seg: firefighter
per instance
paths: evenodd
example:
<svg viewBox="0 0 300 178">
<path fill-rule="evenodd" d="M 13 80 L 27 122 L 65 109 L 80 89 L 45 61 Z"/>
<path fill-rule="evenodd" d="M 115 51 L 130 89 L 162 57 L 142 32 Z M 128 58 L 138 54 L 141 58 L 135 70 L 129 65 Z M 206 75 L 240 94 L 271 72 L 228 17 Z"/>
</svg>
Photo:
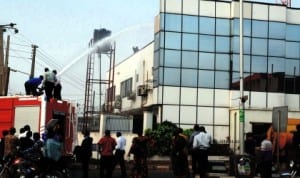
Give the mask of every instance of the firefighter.
<svg viewBox="0 0 300 178">
<path fill-rule="evenodd" d="M 42 75 L 41 76 L 34 78 L 32 78 L 26 81 L 24 85 L 25 87 L 26 95 L 30 95 L 37 96 L 41 95 L 41 93 L 37 91 L 38 87 L 42 82 L 44 78 Z"/>
</svg>

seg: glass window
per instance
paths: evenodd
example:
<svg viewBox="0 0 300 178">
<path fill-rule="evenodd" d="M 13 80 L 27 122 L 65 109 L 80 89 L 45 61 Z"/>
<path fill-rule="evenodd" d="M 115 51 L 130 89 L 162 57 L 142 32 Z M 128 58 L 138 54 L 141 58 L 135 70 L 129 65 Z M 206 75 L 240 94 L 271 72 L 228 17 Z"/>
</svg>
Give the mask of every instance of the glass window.
<svg viewBox="0 0 300 178">
<path fill-rule="evenodd" d="M 159 74 L 158 70 L 159 71 L 158 69 L 154 69 L 153 72 L 153 86 L 155 87 L 159 85 L 157 84 L 162 84 L 162 80 L 159 80 L 158 76 L 159 78 L 158 72 Z"/>
<path fill-rule="evenodd" d="M 252 73 L 267 73 L 267 58 L 262 56 L 252 56 L 252 64 L 251 69 Z"/>
<path fill-rule="evenodd" d="M 219 88 L 228 89 L 229 87 L 229 80 L 230 80 L 229 76 L 229 72 L 224 72 L 216 71 L 215 88 Z"/>
<path fill-rule="evenodd" d="M 181 35 L 180 33 L 166 32 L 165 35 L 165 48 L 176 49 L 181 49 Z"/>
<path fill-rule="evenodd" d="M 300 41 L 300 26 L 298 25 L 293 25 L 289 24 L 288 26 L 287 24 L 286 33 L 286 40 L 295 41 Z"/>
<path fill-rule="evenodd" d="M 164 29 L 164 21 L 165 15 L 166 14 L 162 13 L 160 15 L 160 29 Z"/>
<path fill-rule="evenodd" d="M 289 58 L 300 58 L 300 43 L 298 42 L 286 42 L 286 57 Z"/>
<path fill-rule="evenodd" d="M 197 54 L 199 53 L 195 52 L 187 51 L 182 51 L 182 67 L 185 68 L 197 68 L 198 66 L 198 56 Z"/>
<path fill-rule="evenodd" d="M 232 50 L 234 53 L 238 53 L 240 52 L 240 48 L 239 44 L 240 40 L 239 37 L 232 37 Z M 243 38 L 244 48 L 244 54 L 250 54 L 250 49 L 251 39 L 247 37 L 245 37 Z"/>
<path fill-rule="evenodd" d="M 211 35 L 215 34 L 215 18 L 201 17 L 199 19 L 200 23 L 199 21 L 200 25 L 200 34 L 213 34 Z"/>
<path fill-rule="evenodd" d="M 199 69 L 214 69 L 214 53 L 205 53 L 201 52 L 200 54 L 199 52 Z"/>
<path fill-rule="evenodd" d="M 273 73 L 280 72 L 285 72 L 285 63 L 284 58 L 269 57 L 268 72 L 268 73 L 272 73 L 271 74 Z"/>
<path fill-rule="evenodd" d="M 165 38 L 164 34 L 166 34 L 164 32 L 160 32 L 160 44 L 159 42 L 160 48 L 164 48 L 165 47 L 164 43 L 165 45 L 164 41 L 165 43 Z"/>
<path fill-rule="evenodd" d="M 198 35 L 194 34 L 191 34 L 183 33 L 182 42 L 182 49 L 189 50 L 196 50 L 197 52 L 198 48 Z"/>
<path fill-rule="evenodd" d="M 243 28 L 244 32 L 244 36 L 251 36 L 251 20 L 248 19 L 244 19 L 244 20 L 243 24 L 244 22 L 243 26 L 244 24 Z"/>
<path fill-rule="evenodd" d="M 258 37 L 267 38 L 268 36 L 268 23 L 264 21 L 260 21 L 254 20 L 252 22 L 252 36 L 254 37 Z"/>
<path fill-rule="evenodd" d="M 285 56 L 285 42 L 281 40 L 269 40 L 269 56 L 276 56 L 281 57 Z"/>
<path fill-rule="evenodd" d="M 297 76 L 299 76 L 299 67 L 300 63 L 299 65 L 299 60 L 292 60 L 286 59 L 285 66 L 285 71 L 286 75 Z"/>
<path fill-rule="evenodd" d="M 121 97 L 125 97 L 129 96 L 132 92 L 132 78 L 130 78 L 126 80 L 121 82 L 121 86 L 120 89 L 121 89 L 120 93 Z"/>
<path fill-rule="evenodd" d="M 214 50 L 215 46 L 215 38 L 214 36 L 204 35 L 200 35 L 199 43 L 199 47 L 200 51 L 212 52 L 216 51 Z"/>
<path fill-rule="evenodd" d="M 154 37 L 154 50 L 155 50 L 159 49 L 159 45 L 160 39 L 159 41 L 160 37 L 159 39 L 159 33 L 156 33 Z"/>
<path fill-rule="evenodd" d="M 244 45 L 244 54 L 250 54 L 251 52 L 251 39 L 247 37 L 244 37 L 243 41 Z"/>
<path fill-rule="evenodd" d="M 194 33 L 198 33 L 198 23 L 199 21 L 197 16 L 190 16 L 184 15 L 183 18 L 183 27 L 182 31 L 185 32 Z"/>
<path fill-rule="evenodd" d="M 153 67 L 157 68 L 159 65 L 160 58 L 159 55 L 160 57 L 160 52 L 164 51 L 162 50 L 158 51 L 155 51 L 154 54 L 154 60 Z"/>
<path fill-rule="evenodd" d="M 182 73 L 181 84 L 182 86 L 193 87 L 197 87 L 197 70 L 189 69 L 182 69 Z"/>
<path fill-rule="evenodd" d="M 267 55 L 267 40 L 265 39 L 256 38 L 252 38 L 252 54 L 255 55 Z"/>
<path fill-rule="evenodd" d="M 233 66 L 233 71 L 235 71 L 239 72 L 240 70 L 240 56 L 238 55 L 233 55 L 233 60 L 232 64 L 233 62 L 232 66 L 233 64 L 232 68 Z M 250 72 L 250 56 L 248 55 L 244 55 L 243 59 L 244 65 L 244 72 Z"/>
<path fill-rule="evenodd" d="M 286 28 L 285 23 L 274 22 L 270 22 L 269 25 L 269 38 L 284 39 L 285 39 L 285 32 Z"/>
<path fill-rule="evenodd" d="M 181 63 L 181 56 L 180 51 L 174 50 L 165 50 L 165 62 L 164 66 L 171 67 L 180 67 Z"/>
<path fill-rule="evenodd" d="M 179 86 L 180 84 L 180 69 L 172 68 L 164 68 L 164 85 L 172 85 Z"/>
<path fill-rule="evenodd" d="M 199 69 L 198 78 L 198 87 L 200 87 L 213 88 L 214 86 L 214 71 L 200 70 Z"/>
<path fill-rule="evenodd" d="M 224 70 L 229 71 L 230 63 L 230 56 L 227 54 L 216 54 L 216 70 Z"/>
<path fill-rule="evenodd" d="M 165 30 L 170 31 L 179 31 L 180 33 L 181 29 L 181 15 L 173 14 L 166 14 L 165 17 Z"/>
<path fill-rule="evenodd" d="M 216 52 L 221 52 L 228 53 L 230 50 L 230 41 L 229 37 L 226 37 L 216 36 Z"/>
<path fill-rule="evenodd" d="M 228 19 L 222 19 L 218 18 L 217 20 L 216 18 L 216 34 L 219 35 L 224 35 L 229 36 L 230 34 L 230 20 Z"/>
<path fill-rule="evenodd" d="M 243 25 L 244 34 L 243 32 L 244 36 L 251 36 L 251 20 L 245 19 L 243 23 L 244 27 Z M 239 24 L 239 19 L 237 18 L 232 21 L 233 25 L 233 35 L 239 35 L 240 33 L 239 34 L 240 29 Z"/>
</svg>

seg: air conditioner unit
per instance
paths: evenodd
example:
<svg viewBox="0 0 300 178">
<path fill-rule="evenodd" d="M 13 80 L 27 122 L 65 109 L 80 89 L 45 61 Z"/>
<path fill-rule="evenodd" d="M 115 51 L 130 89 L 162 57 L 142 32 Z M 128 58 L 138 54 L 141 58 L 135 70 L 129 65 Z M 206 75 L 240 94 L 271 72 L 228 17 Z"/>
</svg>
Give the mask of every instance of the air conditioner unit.
<svg viewBox="0 0 300 178">
<path fill-rule="evenodd" d="M 148 92 L 147 90 L 147 86 L 145 85 L 142 85 L 138 86 L 138 91 L 137 95 L 140 96 L 147 96 Z"/>
</svg>

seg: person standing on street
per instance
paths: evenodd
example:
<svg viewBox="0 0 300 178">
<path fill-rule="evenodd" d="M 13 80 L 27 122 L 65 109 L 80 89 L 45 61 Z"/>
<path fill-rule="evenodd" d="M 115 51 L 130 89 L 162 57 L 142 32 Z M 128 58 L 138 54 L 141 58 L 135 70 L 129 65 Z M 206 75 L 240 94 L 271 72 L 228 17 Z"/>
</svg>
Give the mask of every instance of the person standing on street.
<svg viewBox="0 0 300 178">
<path fill-rule="evenodd" d="M 193 144 L 193 148 L 196 150 L 197 160 L 198 166 L 199 164 L 198 171 L 199 173 L 201 178 L 207 178 L 207 172 L 209 167 L 208 156 L 208 150 L 212 141 L 211 135 L 209 134 L 205 131 L 205 127 L 201 126 L 200 125 L 199 133 L 194 138 Z"/>
<path fill-rule="evenodd" d="M 264 139 L 261 143 L 260 152 L 261 150 L 261 157 L 259 165 L 260 170 L 261 178 L 271 178 L 272 176 L 272 157 L 273 159 L 272 152 L 272 142 L 266 138 L 268 137 L 266 135 Z"/>
<path fill-rule="evenodd" d="M 172 139 L 171 159 L 172 163 L 172 167 L 173 173 L 176 178 L 184 178 L 189 177 L 188 162 L 187 154 L 186 149 L 187 141 L 184 137 L 180 135 L 180 129 L 178 128 L 174 131 Z"/>
<path fill-rule="evenodd" d="M 125 164 L 124 158 L 125 152 L 126 140 L 124 136 L 123 137 L 121 132 L 117 132 L 116 135 L 117 136 L 116 143 L 117 143 L 115 153 L 115 158 L 114 167 L 118 164 L 120 165 L 122 177 L 127 177 L 126 169 Z"/>
<path fill-rule="evenodd" d="M 106 130 L 105 132 L 105 136 L 100 139 L 98 143 L 101 157 L 100 160 L 100 178 L 110 178 L 112 177 L 113 165 L 114 153 L 113 155 L 114 148 L 115 150 L 116 143 L 115 139 L 111 137 L 110 132 L 110 130 Z"/>
<path fill-rule="evenodd" d="M 89 177 L 88 174 L 89 162 L 92 156 L 92 147 L 93 139 L 94 138 L 90 137 L 90 132 L 88 130 L 84 130 L 86 131 L 83 131 L 84 138 L 81 144 L 81 151 L 80 149 L 82 155 L 81 160 L 80 160 L 82 164 L 83 178 L 87 178 Z"/>
<path fill-rule="evenodd" d="M 198 169 L 199 165 L 197 163 L 197 157 L 195 149 L 193 149 L 193 144 L 194 138 L 198 133 L 199 135 L 199 130 L 200 128 L 198 124 L 195 124 L 193 130 L 194 130 L 191 135 L 189 139 L 188 145 L 189 153 L 191 154 L 192 166 L 192 174 L 194 177 L 197 173 L 198 175 Z"/>
</svg>

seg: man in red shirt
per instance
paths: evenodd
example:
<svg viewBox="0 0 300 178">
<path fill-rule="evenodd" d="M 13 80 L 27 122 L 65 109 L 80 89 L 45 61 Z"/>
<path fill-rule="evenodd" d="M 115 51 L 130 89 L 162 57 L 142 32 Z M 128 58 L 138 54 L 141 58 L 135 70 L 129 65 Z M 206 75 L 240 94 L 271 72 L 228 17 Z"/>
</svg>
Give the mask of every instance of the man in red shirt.
<svg viewBox="0 0 300 178">
<path fill-rule="evenodd" d="M 99 147 L 100 155 L 101 155 L 100 162 L 100 178 L 111 178 L 112 176 L 113 165 L 113 161 L 114 157 L 113 152 L 115 148 L 116 144 L 116 140 L 110 136 L 110 131 L 108 130 L 105 131 L 105 136 L 100 139 L 98 143 Z M 106 176 L 105 174 L 106 171 Z"/>
</svg>

